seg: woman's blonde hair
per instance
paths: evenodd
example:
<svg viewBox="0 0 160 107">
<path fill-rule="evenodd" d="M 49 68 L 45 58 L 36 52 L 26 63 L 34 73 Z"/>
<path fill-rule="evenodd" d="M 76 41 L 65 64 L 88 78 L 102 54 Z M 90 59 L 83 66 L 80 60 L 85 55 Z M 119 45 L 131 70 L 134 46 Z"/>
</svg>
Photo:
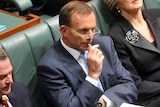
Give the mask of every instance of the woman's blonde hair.
<svg viewBox="0 0 160 107">
<path fill-rule="evenodd" d="M 104 0 L 104 1 L 106 4 L 111 10 L 114 9 L 115 5 L 117 4 L 117 0 Z"/>
</svg>

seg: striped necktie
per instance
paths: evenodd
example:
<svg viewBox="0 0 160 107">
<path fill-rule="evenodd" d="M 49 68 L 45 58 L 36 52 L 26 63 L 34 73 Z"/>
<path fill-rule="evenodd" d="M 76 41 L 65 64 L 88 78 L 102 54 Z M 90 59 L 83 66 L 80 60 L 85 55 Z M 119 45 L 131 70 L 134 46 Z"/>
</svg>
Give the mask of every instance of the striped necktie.
<svg viewBox="0 0 160 107">
<path fill-rule="evenodd" d="M 2 97 L 0 104 L 1 104 L 5 107 L 9 107 L 8 103 L 7 102 L 8 99 L 6 97 Z"/>
<path fill-rule="evenodd" d="M 83 68 L 88 75 L 88 68 L 87 61 L 85 56 L 85 52 L 81 52 L 80 56 L 78 56 L 82 59 L 83 67 Z"/>
</svg>

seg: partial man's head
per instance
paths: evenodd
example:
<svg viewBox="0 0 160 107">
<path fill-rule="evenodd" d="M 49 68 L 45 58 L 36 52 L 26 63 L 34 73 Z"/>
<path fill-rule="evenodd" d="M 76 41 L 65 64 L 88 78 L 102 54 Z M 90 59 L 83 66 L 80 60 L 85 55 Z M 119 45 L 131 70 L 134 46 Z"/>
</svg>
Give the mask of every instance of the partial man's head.
<svg viewBox="0 0 160 107">
<path fill-rule="evenodd" d="M 3 95 L 7 95 L 11 90 L 11 84 L 13 83 L 12 74 L 12 66 L 10 61 L 6 53 L 3 49 L 0 48 L 0 97 Z"/>
</svg>

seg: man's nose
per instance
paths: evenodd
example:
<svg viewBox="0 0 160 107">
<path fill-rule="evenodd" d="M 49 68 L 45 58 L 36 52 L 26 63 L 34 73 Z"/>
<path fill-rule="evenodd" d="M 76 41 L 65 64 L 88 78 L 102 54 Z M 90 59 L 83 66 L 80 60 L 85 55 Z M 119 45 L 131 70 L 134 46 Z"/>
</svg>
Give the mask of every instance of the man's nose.
<svg viewBox="0 0 160 107">
<path fill-rule="evenodd" d="M 92 35 L 93 37 L 94 32 L 91 28 L 90 31 L 89 29 L 87 34 Z"/>
<path fill-rule="evenodd" d="M 12 74 L 8 74 L 7 77 L 6 82 L 9 83 L 13 83 Z"/>
</svg>

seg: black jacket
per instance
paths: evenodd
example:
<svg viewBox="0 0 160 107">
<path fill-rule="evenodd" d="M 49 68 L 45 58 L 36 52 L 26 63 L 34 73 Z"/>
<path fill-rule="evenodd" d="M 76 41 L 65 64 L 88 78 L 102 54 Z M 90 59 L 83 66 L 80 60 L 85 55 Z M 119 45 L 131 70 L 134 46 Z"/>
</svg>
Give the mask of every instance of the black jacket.
<svg viewBox="0 0 160 107">
<path fill-rule="evenodd" d="M 61 7 L 65 5 L 69 0 L 32 0 L 33 6 L 32 10 L 31 8 L 31 13 L 38 14 L 36 15 L 46 14 L 52 16 L 54 16 L 58 14 L 60 9 L 61 9 Z"/>
<path fill-rule="evenodd" d="M 7 95 L 11 104 L 14 106 L 12 107 L 38 107 L 37 103 L 35 101 L 32 96 L 30 92 L 27 88 L 27 86 L 26 88 L 23 84 L 16 82 L 14 82 L 11 87 L 11 92 Z"/>
</svg>

